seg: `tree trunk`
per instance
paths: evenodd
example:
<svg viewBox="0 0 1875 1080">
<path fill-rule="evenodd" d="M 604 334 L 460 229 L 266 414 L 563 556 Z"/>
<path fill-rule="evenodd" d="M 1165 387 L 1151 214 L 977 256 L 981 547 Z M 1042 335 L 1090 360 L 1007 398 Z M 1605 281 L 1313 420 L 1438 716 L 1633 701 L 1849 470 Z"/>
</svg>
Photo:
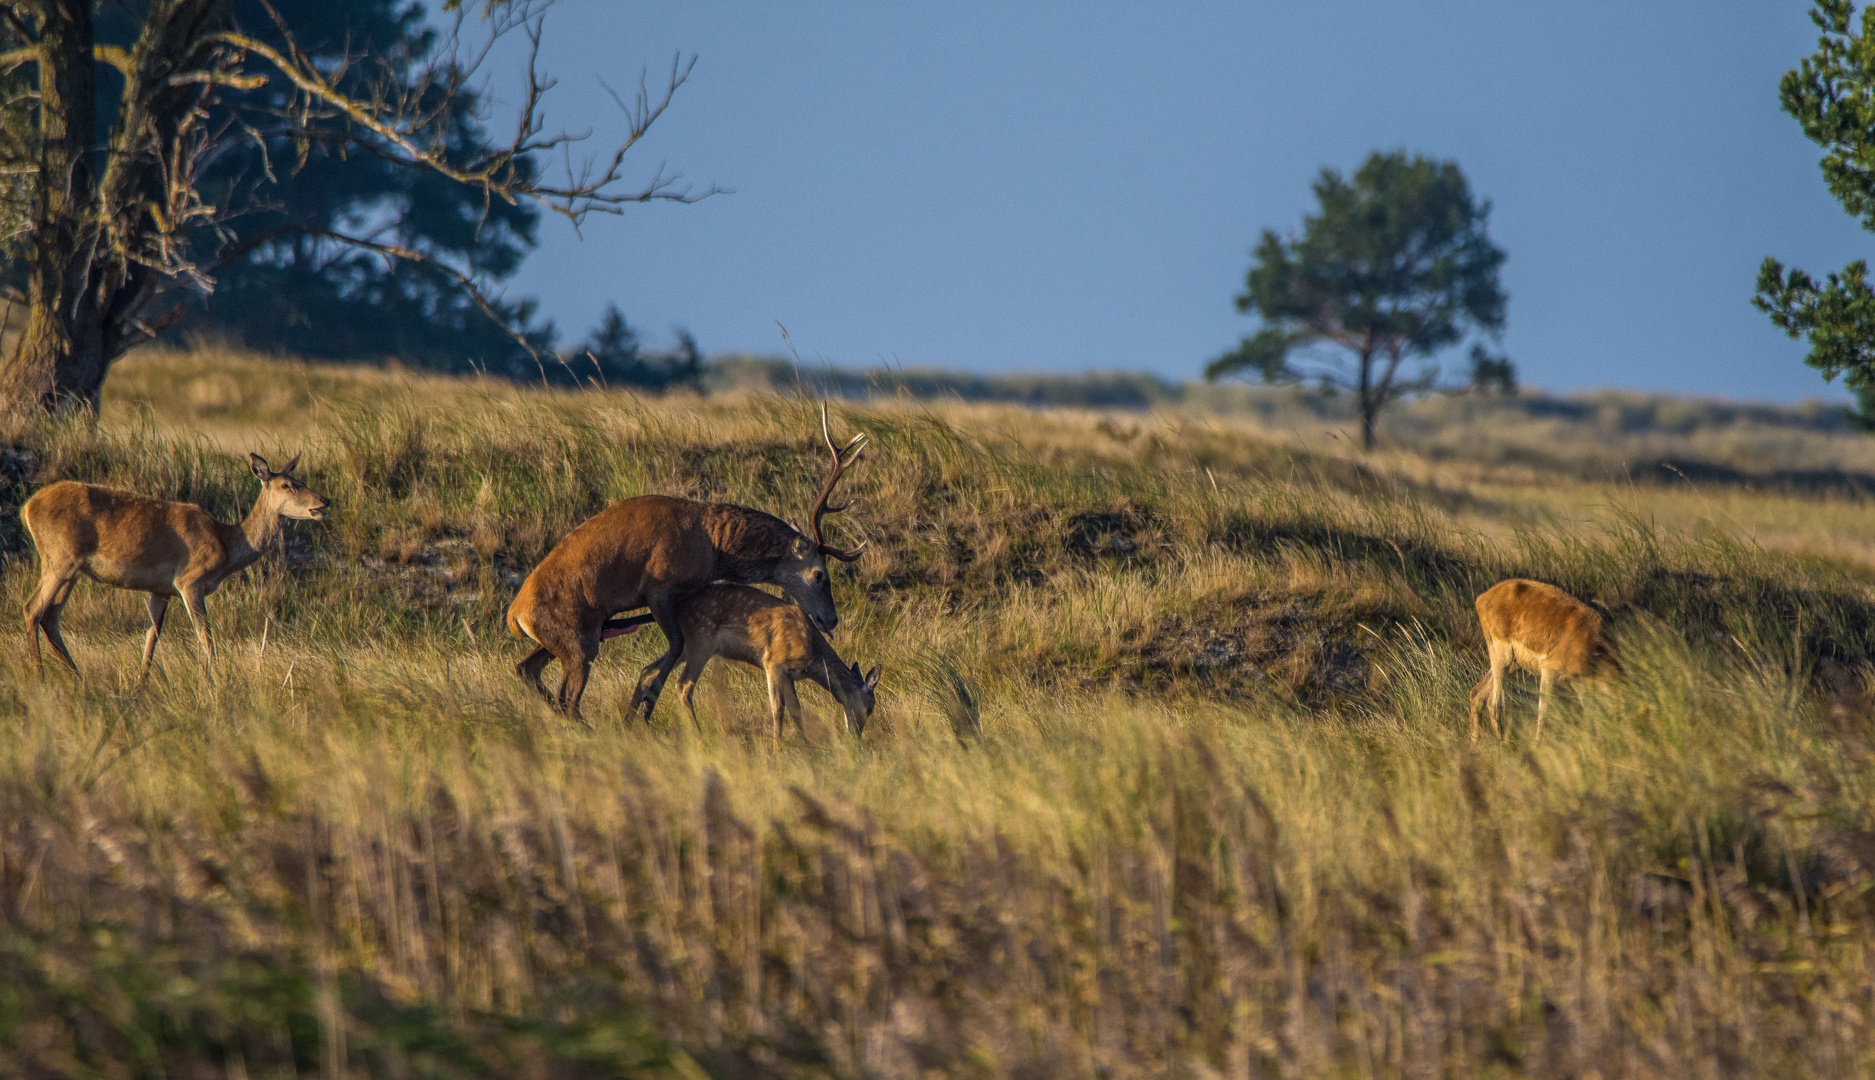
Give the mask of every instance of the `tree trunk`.
<svg viewBox="0 0 1875 1080">
<path fill-rule="evenodd" d="M 17 392 L 21 398 L 32 398 L 49 411 L 78 406 L 96 413 L 110 358 L 105 347 L 103 328 L 96 318 L 88 317 L 92 303 L 80 296 L 78 318 L 68 318 L 63 306 L 39 300 L 53 290 L 41 290 L 39 276 L 35 271 L 33 292 L 26 325 L 20 342 L 16 371 Z"/>
<path fill-rule="evenodd" d="M 16 399 L 32 399 L 51 409 L 79 403 L 95 411 L 108 359 L 96 272 L 111 254 L 94 250 L 102 241 L 96 223 L 86 220 L 94 210 L 97 94 L 91 0 L 58 0 L 47 7 L 37 56 L 39 131 L 39 156 L 28 273 L 28 314 L 7 388 Z"/>
<path fill-rule="evenodd" d="M 1376 416 L 1381 403 L 1379 393 L 1372 383 L 1372 369 L 1374 350 L 1370 347 L 1361 350 L 1359 365 L 1358 407 L 1361 415 L 1362 448 L 1364 452 L 1371 451 L 1375 445 L 1375 428 Z"/>
</svg>

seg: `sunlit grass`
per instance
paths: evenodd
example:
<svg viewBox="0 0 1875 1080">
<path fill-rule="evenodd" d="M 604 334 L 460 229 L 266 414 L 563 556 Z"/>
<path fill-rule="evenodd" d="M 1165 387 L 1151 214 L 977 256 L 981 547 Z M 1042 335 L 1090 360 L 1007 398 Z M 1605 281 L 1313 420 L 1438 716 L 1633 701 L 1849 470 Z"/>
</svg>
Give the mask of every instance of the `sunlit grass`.
<svg viewBox="0 0 1875 1080">
<path fill-rule="evenodd" d="M 222 655 L 211 681 L 185 620 L 170 622 L 150 681 L 137 682 L 141 598 L 81 582 L 64 621 L 84 678 L 30 672 L 21 647 L 0 653 L 0 1067 L 58 1075 L 695 1075 L 1547 1075 L 1852 1074 L 1868 1068 L 1875 737 L 1863 691 L 1875 603 L 1861 546 L 1868 507 L 1852 496 L 1588 482 L 1581 470 L 1347 451 L 1273 437 L 1255 417 L 1105 416 L 900 401 L 834 410 L 836 427 L 874 437 L 837 534 L 873 545 L 836 583 L 842 655 L 887 673 L 863 744 L 837 737 L 837 706 L 808 687 L 809 738 L 771 739 L 759 673 L 719 664 L 699 690 L 699 728 L 668 698 L 649 727 L 623 719 L 635 672 L 663 646 L 654 632 L 608 642 L 586 699 L 592 731 L 550 713 L 519 681 L 500 613 L 523 573 L 568 528 L 613 500 L 649 490 L 741 502 L 801 519 L 821 469 L 814 402 L 766 396 L 648 400 L 203 355 L 128 364 L 98 425 L 10 417 L 2 505 L 55 478 L 75 477 L 202 503 L 231 521 L 253 493 L 237 448 L 304 457 L 306 479 L 340 509 L 209 599 Z M 1537 576 L 1609 605 L 1628 676 L 1603 691 L 1560 694 L 1538 743 L 1529 693 L 1512 694 L 1505 741 L 1466 739 L 1466 695 L 1484 667 L 1471 598 L 1510 574 Z M 9 511 L 0 601 L 18 611 L 36 573 Z"/>
</svg>

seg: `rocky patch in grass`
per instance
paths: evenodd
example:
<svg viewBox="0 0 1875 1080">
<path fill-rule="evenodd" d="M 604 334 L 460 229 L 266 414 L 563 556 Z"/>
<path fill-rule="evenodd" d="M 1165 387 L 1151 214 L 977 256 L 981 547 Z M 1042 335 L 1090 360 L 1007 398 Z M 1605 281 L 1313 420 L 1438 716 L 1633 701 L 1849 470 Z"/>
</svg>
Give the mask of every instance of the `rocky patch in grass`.
<svg viewBox="0 0 1875 1080">
<path fill-rule="evenodd" d="M 872 545 L 860 566 L 868 593 L 883 600 L 896 593 L 936 588 L 962 602 L 988 588 L 1001 588 L 1013 583 L 1032 585 L 1041 584 L 1060 557 L 1048 544 L 1055 515 L 1047 507 L 1033 505 L 1009 509 L 997 517 L 977 515 L 899 525 L 880 522 L 867 533 Z"/>
<path fill-rule="evenodd" d="M 366 553 L 357 560 L 360 570 L 372 581 L 398 596 L 407 605 L 452 609 L 479 604 L 485 586 L 505 586 L 503 603 L 520 586 L 523 576 L 520 570 L 503 566 L 500 561 L 486 562 L 476 549 L 472 539 L 455 535 L 426 539 L 414 533 L 386 535 L 377 553 Z"/>
<path fill-rule="evenodd" d="M 1073 515 L 1065 523 L 1063 543 L 1068 552 L 1083 559 L 1132 559 L 1146 557 L 1171 547 L 1164 523 L 1150 511 L 1129 500 L 1123 500 L 1115 506 L 1084 511 Z"/>
<path fill-rule="evenodd" d="M 1314 707 L 1368 690 L 1373 668 L 1370 653 L 1398 622 L 1391 611 L 1358 609 L 1339 596 L 1255 593 L 1193 613 L 1170 613 L 1149 624 L 1121 627 L 1089 657 L 1065 648 L 1034 665 L 1044 680 L 1064 680 L 1082 686 L 1117 685 L 1152 694 L 1192 691 L 1236 701 L 1268 695 Z"/>
</svg>

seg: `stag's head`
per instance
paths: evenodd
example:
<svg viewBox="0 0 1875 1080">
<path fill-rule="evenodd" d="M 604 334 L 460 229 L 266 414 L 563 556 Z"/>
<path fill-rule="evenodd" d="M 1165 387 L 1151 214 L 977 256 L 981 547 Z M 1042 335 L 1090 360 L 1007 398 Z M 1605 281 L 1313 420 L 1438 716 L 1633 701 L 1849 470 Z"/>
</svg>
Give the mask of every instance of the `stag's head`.
<svg viewBox="0 0 1875 1080">
<path fill-rule="evenodd" d="M 332 505 L 328 499 L 312 491 L 292 474 L 300 460 L 297 454 L 279 471 L 273 471 L 265 458 L 250 452 L 250 468 L 263 487 L 257 504 L 270 507 L 285 517 L 316 521 L 325 519 L 325 513 Z"/>
<path fill-rule="evenodd" d="M 822 633 L 831 635 L 840 621 L 834 605 L 826 559 L 832 558 L 850 563 L 860 557 L 865 545 L 846 550 L 825 543 L 822 524 L 825 515 L 844 511 L 850 504 L 828 506 L 828 500 L 842 475 L 864 449 L 867 437 L 864 433 L 857 434 L 843 445 L 836 445 L 831 436 L 826 406 L 823 402 L 822 413 L 823 439 L 831 458 L 829 472 L 818 493 L 811 515 L 811 538 L 805 534 L 798 539 L 788 557 L 776 565 L 772 582 L 797 604 Z"/>
</svg>

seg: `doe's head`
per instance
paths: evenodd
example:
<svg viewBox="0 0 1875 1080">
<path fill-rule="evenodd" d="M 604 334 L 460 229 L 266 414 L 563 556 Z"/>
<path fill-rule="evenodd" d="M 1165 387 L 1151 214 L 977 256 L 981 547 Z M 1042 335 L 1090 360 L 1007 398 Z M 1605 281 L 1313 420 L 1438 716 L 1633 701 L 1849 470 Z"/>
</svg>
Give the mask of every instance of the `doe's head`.
<svg viewBox="0 0 1875 1080">
<path fill-rule="evenodd" d="M 322 521 L 333 504 L 327 498 L 312 491 L 301 481 L 292 475 L 301 457 L 297 454 L 278 471 L 272 469 L 266 459 L 256 453 L 250 453 L 249 461 L 252 472 L 262 485 L 260 501 L 271 505 L 283 516 L 299 519 Z"/>
<path fill-rule="evenodd" d="M 839 695 L 844 712 L 848 732 L 855 737 L 861 736 L 867 721 L 874 710 L 876 702 L 876 688 L 882 672 L 881 666 L 876 665 L 868 672 L 862 675 L 858 663 L 849 666 L 846 673 L 851 678 L 837 681 L 841 688 Z"/>
<path fill-rule="evenodd" d="M 1604 629 L 1598 636 L 1589 661 L 1589 674 L 1593 678 L 1605 681 L 1611 678 L 1625 678 L 1627 673 L 1621 661 L 1620 656 Z"/>
</svg>

